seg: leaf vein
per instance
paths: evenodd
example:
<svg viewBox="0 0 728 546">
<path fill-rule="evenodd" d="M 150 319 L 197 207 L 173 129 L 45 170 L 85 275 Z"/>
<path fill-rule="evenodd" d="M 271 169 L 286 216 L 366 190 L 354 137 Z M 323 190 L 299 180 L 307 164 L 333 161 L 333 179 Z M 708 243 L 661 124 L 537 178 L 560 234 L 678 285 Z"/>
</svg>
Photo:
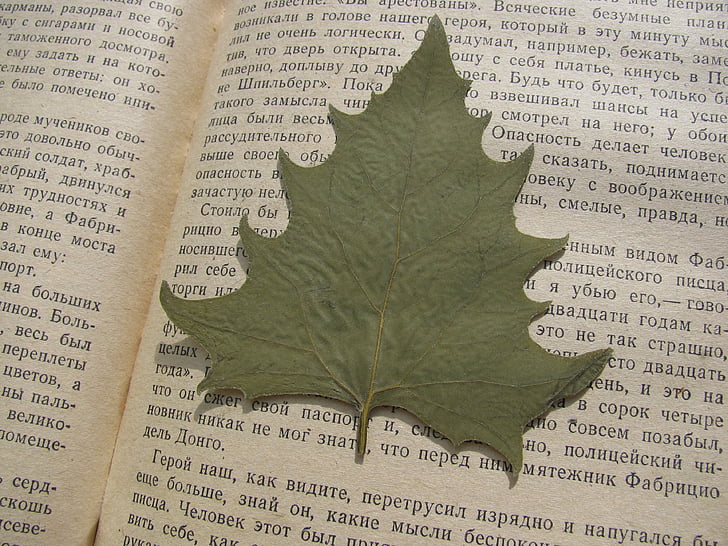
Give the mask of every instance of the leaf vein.
<svg viewBox="0 0 728 546">
<path fill-rule="evenodd" d="M 353 400 L 360 402 L 359 397 L 355 394 L 354 390 L 344 383 L 337 377 L 333 373 L 322 357 L 313 339 L 310 327 L 310 319 L 306 310 L 301 293 L 298 287 L 278 265 L 266 257 L 266 261 L 276 272 L 282 278 L 291 285 L 296 294 L 303 319 L 304 326 L 312 348 L 311 351 L 324 369 L 332 381 L 349 394 Z"/>
</svg>

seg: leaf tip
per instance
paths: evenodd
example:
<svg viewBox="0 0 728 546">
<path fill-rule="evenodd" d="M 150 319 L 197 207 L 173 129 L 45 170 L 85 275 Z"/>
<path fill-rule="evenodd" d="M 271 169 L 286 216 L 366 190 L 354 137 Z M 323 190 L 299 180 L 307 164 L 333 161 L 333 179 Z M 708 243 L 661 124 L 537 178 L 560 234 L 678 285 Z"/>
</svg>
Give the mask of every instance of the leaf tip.
<svg viewBox="0 0 728 546">
<path fill-rule="evenodd" d="M 160 291 L 159 295 L 160 303 L 167 314 L 169 314 L 168 307 L 175 297 L 172 293 L 168 283 L 166 280 L 162 280 Z"/>
<path fill-rule="evenodd" d="M 429 18 L 428 33 L 432 28 L 434 32 L 437 32 L 444 34 L 445 34 L 444 27 L 441 20 L 436 13 Z"/>
<path fill-rule="evenodd" d="M 347 121 L 352 115 L 342 111 L 338 109 L 332 105 L 329 105 L 329 115 L 333 123 L 335 130 L 338 132 Z"/>
<path fill-rule="evenodd" d="M 278 156 L 278 168 L 280 172 L 280 177 L 282 188 L 290 192 L 291 186 L 294 186 L 297 179 L 297 174 L 303 170 L 311 168 L 296 164 L 284 150 L 280 149 Z"/>
<path fill-rule="evenodd" d="M 534 144 L 530 144 L 522 153 L 521 156 L 523 160 L 530 164 L 532 161 L 534 157 L 535 153 L 535 149 Z"/>
</svg>

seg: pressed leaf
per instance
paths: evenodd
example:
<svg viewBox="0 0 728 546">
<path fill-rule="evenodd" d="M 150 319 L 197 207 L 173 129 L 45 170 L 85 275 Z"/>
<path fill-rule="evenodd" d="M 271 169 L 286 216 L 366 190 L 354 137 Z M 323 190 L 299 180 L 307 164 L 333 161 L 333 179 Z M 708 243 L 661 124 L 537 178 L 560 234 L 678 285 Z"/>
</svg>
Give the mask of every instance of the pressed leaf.
<svg viewBox="0 0 728 546">
<path fill-rule="evenodd" d="M 541 261 L 561 249 L 566 239 L 542 239 L 517 231 L 512 208 L 532 161 L 532 148 L 510 163 L 494 162 L 484 154 L 480 140 L 489 119 L 470 117 L 463 104 L 469 84 L 455 73 L 441 23 L 435 17 L 422 44 L 385 93 L 375 96 L 362 114 L 350 115 L 331 109 L 338 143 L 326 163 L 310 168 L 297 166 L 281 153 L 280 168 L 290 201 L 291 217 L 285 233 L 274 240 L 257 236 L 242 219 L 240 233 L 251 261 L 250 276 L 240 289 L 221 298 L 193 301 L 179 299 L 163 284 L 160 301 L 172 321 L 209 351 L 214 365 L 199 389 L 236 388 L 250 398 L 288 394 L 320 395 L 352 404 L 361 414 L 357 451 L 365 453 L 368 416 L 380 405 L 405 408 L 457 444 L 470 440 L 485 442 L 500 451 L 518 472 L 522 464 L 522 434 L 526 424 L 560 398 L 575 395 L 599 375 L 609 357 L 609 349 L 567 358 L 548 353 L 529 337 L 528 324 L 549 305 L 527 299 L 522 284 Z"/>
</svg>

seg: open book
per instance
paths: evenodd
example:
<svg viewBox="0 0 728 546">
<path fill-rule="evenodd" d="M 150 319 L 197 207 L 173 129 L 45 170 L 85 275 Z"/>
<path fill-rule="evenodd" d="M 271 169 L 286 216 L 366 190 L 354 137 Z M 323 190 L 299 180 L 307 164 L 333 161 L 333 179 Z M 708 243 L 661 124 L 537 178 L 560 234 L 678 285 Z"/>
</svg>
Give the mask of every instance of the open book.
<svg viewBox="0 0 728 546">
<path fill-rule="evenodd" d="M 0 336 L 0 539 L 9 544 L 321 544 L 355 546 L 382 544 L 723 544 L 726 539 L 725 433 L 728 185 L 726 175 L 728 80 L 725 5 L 677 0 L 473 2 L 436 0 L 80 1 L 70 2 L 0 2 Z M 563 255 L 544 264 L 523 287 L 530 299 L 552 302 L 548 313 L 530 325 L 533 339 L 550 351 L 573 355 L 611 345 L 616 356 L 582 397 L 534 420 L 524 436 L 524 470 L 515 481 L 501 455 L 484 445 L 456 447 L 403 410 L 376 411 L 369 427 L 369 455 L 356 461 L 353 410 L 330 400 L 292 396 L 249 401 L 236 391 L 195 392 L 210 363 L 205 352 L 169 322 L 157 302 L 162 278 L 179 297 L 196 298 L 224 295 L 244 283 L 250 265 L 236 227 L 243 213 L 261 237 L 277 236 L 287 228 L 287 203 L 276 166 L 279 147 L 302 166 L 323 163 L 336 143 L 327 108 L 357 113 L 375 92 L 381 92 L 418 45 L 433 14 L 443 20 L 457 71 L 473 82 L 466 104 L 474 115 L 494 114 L 482 141 L 488 156 L 504 162 L 535 143 L 534 164 L 514 207 L 521 231 L 543 237 L 571 236 Z"/>
</svg>

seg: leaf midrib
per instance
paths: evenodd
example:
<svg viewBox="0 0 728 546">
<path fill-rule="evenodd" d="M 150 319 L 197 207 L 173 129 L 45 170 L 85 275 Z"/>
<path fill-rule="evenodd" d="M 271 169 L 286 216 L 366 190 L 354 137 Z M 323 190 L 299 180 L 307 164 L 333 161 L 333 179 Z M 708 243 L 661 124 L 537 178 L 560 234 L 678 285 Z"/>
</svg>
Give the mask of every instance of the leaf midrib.
<svg viewBox="0 0 728 546">
<path fill-rule="evenodd" d="M 418 132 L 417 128 L 421 124 L 425 111 L 424 107 L 426 96 L 430 88 L 430 83 L 432 75 L 432 63 L 429 63 L 424 80 L 422 96 L 413 131 L 414 138 L 410 139 L 410 144 L 407 161 L 406 177 L 402 186 L 400 202 L 397 212 L 397 223 L 394 258 L 382 305 L 379 312 L 380 315 L 374 353 L 370 373 L 370 380 L 362 410 L 360 423 L 367 423 L 370 410 L 375 391 L 374 386 L 376 379 L 381 352 L 385 321 L 393 285 L 396 277 L 399 264 L 403 258 L 400 256 L 401 242 L 402 216 L 405 209 L 408 195 L 408 189 L 411 179 L 413 155 Z M 366 445 L 365 437 L 363 442 L 358 445 Z M 364 435 L 366 435 L 366 425 L 364 425 Z"/>
</svg>

